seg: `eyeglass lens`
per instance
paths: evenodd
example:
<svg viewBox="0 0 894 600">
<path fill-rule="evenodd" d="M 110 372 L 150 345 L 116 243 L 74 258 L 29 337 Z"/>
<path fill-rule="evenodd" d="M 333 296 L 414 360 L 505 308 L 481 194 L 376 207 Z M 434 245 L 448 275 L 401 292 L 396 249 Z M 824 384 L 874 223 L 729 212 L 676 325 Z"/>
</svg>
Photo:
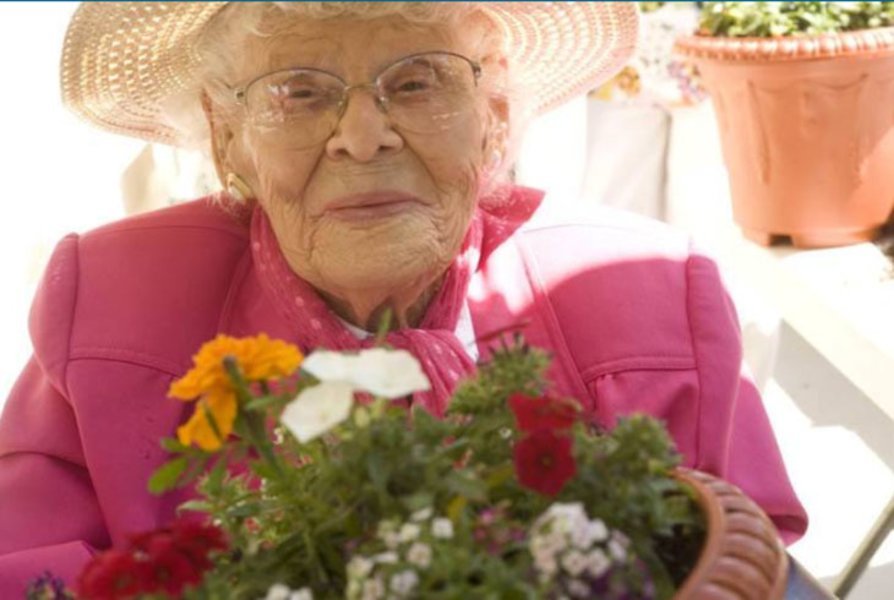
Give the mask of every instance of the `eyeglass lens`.
<svg viewBox="0 0 894 600">
<path fill-rule="evenodd" d="M 445 53 L 427 53 L 405 58 L 387 67 L 376 79 L 374 85 L 377 101 L 398 129 L 420 134 L 432 134 L 445 131 L 472 108 L 476 85 L 476 76 L 471 62 L 459 56 Z M 245 100 L 251 121 L 256 127 L 305 140 L 307 145 L 319 143 L 332 134 L 346 105 L 350 88 L 338 77 L 325 71 L 310 69 L 292 69 L 268 74 L 252 82 L 246 90 Z"/>
</svg>

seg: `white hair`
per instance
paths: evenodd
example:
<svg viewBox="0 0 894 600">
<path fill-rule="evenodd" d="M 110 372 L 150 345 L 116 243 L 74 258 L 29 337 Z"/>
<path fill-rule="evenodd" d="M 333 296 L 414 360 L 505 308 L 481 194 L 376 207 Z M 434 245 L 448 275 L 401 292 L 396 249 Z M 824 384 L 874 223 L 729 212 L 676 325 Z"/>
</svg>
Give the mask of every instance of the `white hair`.
<svg viewBox="0 0 894 600">
<path fill-rule="evenodd" d="M 268 36 L 273 33 L 264 28 L 265 17 L 272 14 L 279 16 L 285 14 L 320 20 L 341 18 L 371 19 L 398 14 L 412 24 L 448 24 L 459 23 L 473 15 L 483 15 L 492 22 L 474 2 L 233 2 L 224 7 L 201 33 L 193 49 L 201 64 L 192 86 L 166 103 L 162 118 L 179 133 L 179 145 L 207 153 L 211 152 L 210 131 L 199 100 L 204 90 L 218 103 L 224 105 L 232 101 L 232 95 L 223 83 L 229 81 L 235 53 L 247 35 Z M 481 52 L 489 57 L 484 63 L 482 86 L 489 95 L 505 101 L 509 108 L 509 121 L 504 143 L 502 159 L 492 177 L 494 184 L 505 182 L 516 157 L 523 133 L 531 116 L 524 91 L 514 84 L 513 66 L 506 61 L 503 45 L 503 31 L 492 25 L 481 41 Z"/>
</svg>

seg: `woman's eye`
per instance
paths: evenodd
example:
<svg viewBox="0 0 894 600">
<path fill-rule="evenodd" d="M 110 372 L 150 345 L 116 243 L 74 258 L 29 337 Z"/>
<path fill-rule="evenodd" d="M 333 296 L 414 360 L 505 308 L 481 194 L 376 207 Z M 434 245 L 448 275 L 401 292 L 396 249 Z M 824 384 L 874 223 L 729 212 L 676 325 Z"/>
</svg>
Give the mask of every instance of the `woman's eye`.
<svg viewBox="0 0 894 600">
<path fill-rule="evenodd" d="M 415 92 L 427 90 L 431 87 L 430 82 L 423 80 L 411 80 L 401 83 L 397 88 L 397 92 Z"/>
<path fill-rule="evenodd" d="M 321 91 L 315 88 L 303 87 L 299 88 L 290 88 L 287 93 L 287 97 L 290 99 L 302 100 L 303 99 L 315 99 L 321 97 L 322 95 Z"/>
</svg>

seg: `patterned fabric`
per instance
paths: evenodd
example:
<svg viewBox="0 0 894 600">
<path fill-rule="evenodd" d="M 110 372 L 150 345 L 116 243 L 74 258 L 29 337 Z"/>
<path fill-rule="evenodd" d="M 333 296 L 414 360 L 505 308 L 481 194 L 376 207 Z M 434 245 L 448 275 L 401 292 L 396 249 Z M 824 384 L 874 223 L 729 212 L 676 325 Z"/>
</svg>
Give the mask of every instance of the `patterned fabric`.
<svg viewBox="0 0 894 600">
<path fill-rule="evenodd" d="M 673 46 L 678 36 L 691 34 L 697 28 L 699 10 L 694 2 L 675 2 L 665 4 L 656 10 L 643 13 L 640 22 L 639 38 L 635 54 L 624 68 L 613 78 L 591 93 L 591 97 L 601 100 L 640 105 L 655 105 L 668 108 L 698 104 L 708 96 L 693 65 L 673 55 Z"/>
</svg>

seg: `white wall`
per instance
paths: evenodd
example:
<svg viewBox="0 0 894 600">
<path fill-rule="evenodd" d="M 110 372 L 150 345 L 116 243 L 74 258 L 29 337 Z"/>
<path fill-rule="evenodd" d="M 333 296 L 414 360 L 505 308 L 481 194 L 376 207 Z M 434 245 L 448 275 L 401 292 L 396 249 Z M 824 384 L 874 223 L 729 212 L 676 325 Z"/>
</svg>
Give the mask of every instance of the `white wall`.
<svg viewBox="0 0 894 600">
<path fill-rule="evenodd" d="M 27 314 L 35 287 L 50 252 L 60 237 L 71 231 L 82 231 L 121 216 L 123 212 L 119 189 L 119 174 L 143 147 L 140 142 L 100 132 L 83 123 L 61 106 L 58 79 L 58 67 L 63 36 L 75 3 L 63 2 L 42 3 L 2 2 L 0 8 L 0 181 L 4 209 L 0 229 L 0 399 L 2 404 L 31 351 L 27 331 Z"/>
</svg>

